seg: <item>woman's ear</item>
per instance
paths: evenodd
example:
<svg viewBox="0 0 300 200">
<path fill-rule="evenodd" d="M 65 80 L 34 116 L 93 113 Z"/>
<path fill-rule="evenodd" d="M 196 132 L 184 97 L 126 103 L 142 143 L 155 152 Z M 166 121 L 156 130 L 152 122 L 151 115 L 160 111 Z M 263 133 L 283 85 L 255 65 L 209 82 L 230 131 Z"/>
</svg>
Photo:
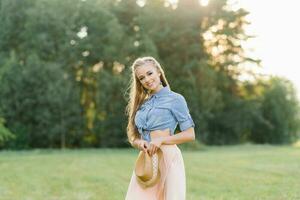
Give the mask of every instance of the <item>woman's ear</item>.
<svg viewBox="0 0 300 200">
<path fill-rule="evenodd" d="M 162 73 L 158 70 L 158 74 L 160 78 L 162 74 Z"/>
<path fill-rule="evenodd" d="M 159 76 L 160 77 L 162 73 L 161 74 L 161 70 L 157 67 L 156 66 L 156 70 Z"/>
</svg>

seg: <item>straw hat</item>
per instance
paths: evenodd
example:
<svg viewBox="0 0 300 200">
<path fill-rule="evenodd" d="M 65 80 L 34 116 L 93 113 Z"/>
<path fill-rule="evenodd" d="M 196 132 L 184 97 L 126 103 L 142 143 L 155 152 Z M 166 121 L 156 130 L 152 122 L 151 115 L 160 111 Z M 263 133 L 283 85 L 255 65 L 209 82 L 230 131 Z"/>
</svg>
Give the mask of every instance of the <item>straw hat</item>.
<svg viewBox="0 0 300 200">
<path fill-rule="evenodd" d="M 149 154 L 144 152 L 145 151 L 140 151 L 140 152 L 136 161 L 135 166 L 135 174 L 138 182 L 143 188 L 152 186 L 157 183 L 160 177 L 159 163 L 161 158 L 162 153 L 160 149 L 158 149 L 157 153 L 156 153 L 151 157 L 150 158 Z"/>
</svg>

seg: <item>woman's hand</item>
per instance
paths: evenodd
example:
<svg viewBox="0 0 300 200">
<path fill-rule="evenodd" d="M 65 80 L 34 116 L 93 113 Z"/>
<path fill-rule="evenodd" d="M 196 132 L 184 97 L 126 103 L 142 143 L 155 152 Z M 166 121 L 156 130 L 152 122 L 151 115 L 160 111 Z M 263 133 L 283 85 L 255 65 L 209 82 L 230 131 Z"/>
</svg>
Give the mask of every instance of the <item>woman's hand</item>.
<svg viewBox="0 0 300 200">
<path fill-rule="evenodd" d="M 146 154 L 149 147 L 149 145 L 147 141 L 143 140 L 139 140 L 138 143 L 138 149 L 145 152 Z"/>
<path fill-rule="evenodd" d="M 148 154 L 151 156 L 154 155 L 161 146 L 163 141 L 162 137 L 157 137 L 159 138 L 153 138 L 151 142 L 150 143 L 148 150 Z"/>
</svg>

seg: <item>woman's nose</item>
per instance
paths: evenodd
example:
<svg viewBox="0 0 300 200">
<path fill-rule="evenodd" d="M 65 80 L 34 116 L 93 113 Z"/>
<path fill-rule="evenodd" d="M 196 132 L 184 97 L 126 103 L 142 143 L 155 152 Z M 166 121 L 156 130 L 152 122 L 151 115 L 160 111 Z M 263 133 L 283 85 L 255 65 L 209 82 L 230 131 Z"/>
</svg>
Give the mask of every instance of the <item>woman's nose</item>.
<svg viewBox="0 0 300 200">
<path fill-rule="evenodd" d="M 146 83 L 150 80 L 148 76 L 147 77 L 146 75 L 145 80 Z"/>
</svg>

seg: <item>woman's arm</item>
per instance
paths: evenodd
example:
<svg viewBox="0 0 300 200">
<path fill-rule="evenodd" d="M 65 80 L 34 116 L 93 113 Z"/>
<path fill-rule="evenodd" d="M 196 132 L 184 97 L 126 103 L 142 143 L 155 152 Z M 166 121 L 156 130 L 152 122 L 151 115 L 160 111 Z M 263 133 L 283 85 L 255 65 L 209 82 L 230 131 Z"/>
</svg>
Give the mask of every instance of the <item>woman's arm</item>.
<svg viewBox="0 0 300 200">
<path fill-rule="evenodd" d="M 195 140 L 195 136 L 194 127 L 191 127 L 186 130 L 176 134 L 168 136 L 153 138 L 151 142 L 150 143 L 148 150 L 149 155 L 151 156 L 156 153 L 156 152 L 161 145 L 164 144 L 168 145 L 175 144 L 179 144 L 187 142 L 194 141 Z"/>
<path fill-rule="evenodd" d="M 176 134 L 164 137 L 161 138 L 162 142 L 162 144 L 179 144 L 187 142 L 194 141 L 195 139 L 195 134 L 194 129 L 195 128 L 191 127 L 186 130 Z"/>
</svg>

